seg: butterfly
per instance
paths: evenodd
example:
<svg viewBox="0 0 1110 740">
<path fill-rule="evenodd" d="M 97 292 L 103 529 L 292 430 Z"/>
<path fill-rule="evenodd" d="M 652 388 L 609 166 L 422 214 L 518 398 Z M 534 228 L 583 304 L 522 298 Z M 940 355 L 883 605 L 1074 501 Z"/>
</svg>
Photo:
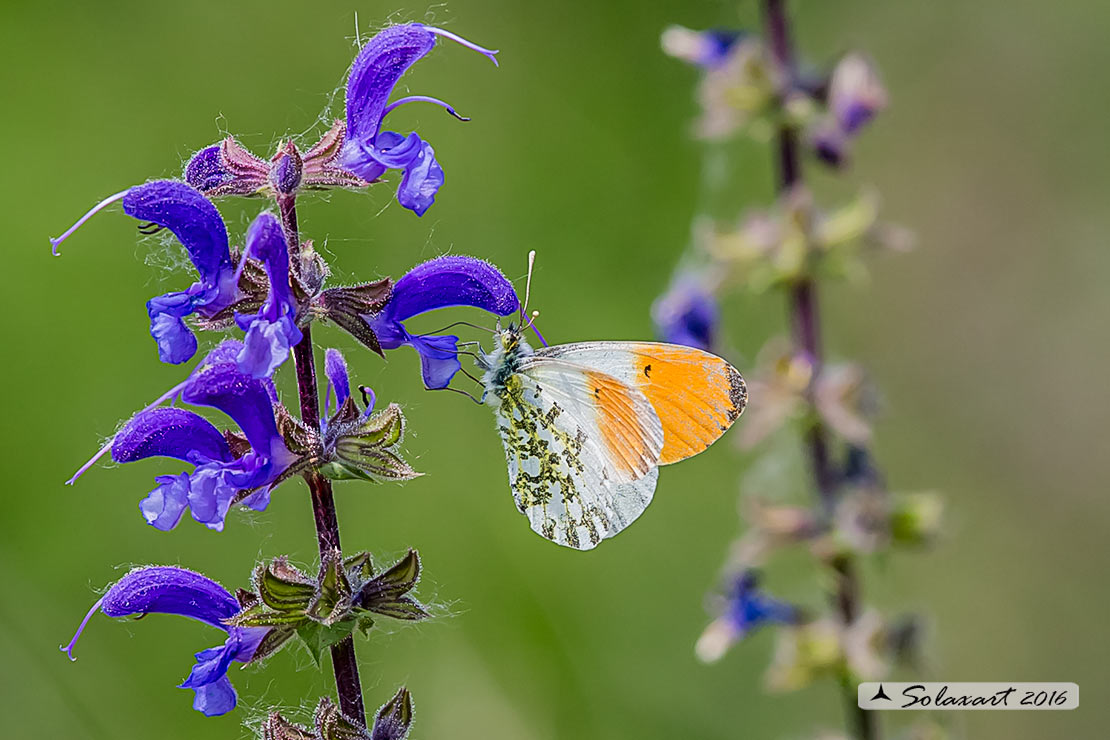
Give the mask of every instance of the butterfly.
<svg viewBox="0 0 1110 740">
<path fill-rule="evenodd" d="M 524 340 L 522 327 L 496 330 L 493 351 L 478 355 L 477 364 L 483 371 L 483 402 L 493 407 L 506 453 L 510 485 L 518 510 L 527 517 L 533 530 L 557 544 L 588 551 L 628 527 L 651 503 L 660 466 L 679 462 L 704 450 L 721 436 L 743 412 L 748 397 L 742 375 L 728 362 L 707 352 L 685 346 L 650 342 L 599 341 L 547 346 L 535 350 Z"/>
</svg>

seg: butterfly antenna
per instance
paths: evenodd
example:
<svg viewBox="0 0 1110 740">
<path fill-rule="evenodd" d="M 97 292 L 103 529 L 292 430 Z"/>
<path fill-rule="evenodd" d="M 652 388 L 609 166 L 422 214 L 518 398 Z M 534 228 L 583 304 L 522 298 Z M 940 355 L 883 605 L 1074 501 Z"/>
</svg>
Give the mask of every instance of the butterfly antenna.
<svg viewBox="0 0 1110 740">
<path fill-rule="evenodd" d="M 521 324 L 524 323 L 525 316 L 530 297 L 530 288 L 536 254 L 536 250 L 530 250 L 528 257 L 528 269 L 526 281 L 526 287 L 525 300 L 521 306 L 520 313 Z"/>
<path fill-rule="evenodd" d="M 530 328 L 544 347 L 550 346 L 536 327 L 534 322 L 539 317 L 540 313 L 538 310 L 533 310 L 527 323 L 523 324 L 520 331 L 523 333 Z"/>
<path fill-rule="evenodd" d="M 494 334 L 496 331 L 490 328 L 465 321 L 457 321 L 441 328 L 421 335 L 424 336 L 438 334 L 457 326 L 465 326 Z"/>
</svg>

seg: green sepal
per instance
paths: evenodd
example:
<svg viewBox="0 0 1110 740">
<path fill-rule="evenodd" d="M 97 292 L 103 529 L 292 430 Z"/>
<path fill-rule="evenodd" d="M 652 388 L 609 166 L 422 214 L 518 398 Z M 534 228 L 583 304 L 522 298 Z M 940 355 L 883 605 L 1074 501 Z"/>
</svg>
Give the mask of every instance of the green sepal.
<svg viewBox="0 0 1110 740">
<path fill-rule="evenodd" d="M 375 731 L 381 726 L 399 729 L 401 738 L 407 737 L 412 723 L 412 704 L 410 692 L 403 685 L 390 701 L 381 707 L 375 716 L 374 725 Z M 389 737 L 398 737 L 391 733 Z"/>
<path fill-rule="evenodd" d="M 408 597 L 401 597 L 396 600 L 375 604 L 372 610 L 378 614 L 396 619 L 410 621 L 418 621 L 429 618 L 431 615 L 416 601 Z"/>
<path fill-rule="evenodd" d="M 325 625 L 332 625 L 346 618 L 350 611 L 352 592 L 351 584 L 347 577 L 340 554 L 337 550 L 325 555 L 317 582 L 316 596 L 306 610 L 306 614 L 312 619 Z"/>
<path fill-rule="evenodd" d="M 384 594 L 399 596 L 414 588 L 419 579 L 421 567 L 418 552 L 411 548 L 400 560 L 374 580 L 381 584 Z"/>
<path fill-rule="evenodd" d="M 289 564 L 285 555 L 273 560 L 269 566 L 259 566 L 255 568 L 254 581 L 258 595 L 265 604 L 275 611 L 304 611 L 315 595 L 316 588 L 314 583 L 300 571 Z"/>
<path fill-rule="evenodd" d="M 328 423 L 328 430 L 325 441 L 326 460 L 318 467 L 322 474 L 335 480 L 360 479 L 378 482 L 408 480 L 420 475 L 394 450 L 404 438 L 405 417 L 397 404 L 391 404 L 384 410 L 368 418 L 362 418 L 352 398 L 348 398 Z"/>
<path fill-rule="evenodd" d="M 269 609 L 263 605 L 260 605 L 243 610 L 225 622 L 228 624 L 241 627 L 266 627 L 284 625 L 295 625 L 308 620 L 304 611 L 297 610 L 291 611 L 277 611 Z"/>
<path fill-rule="evenodd" d="M 431 615 L 415 600 L 405 595 L 415 587 L 419 579 L 421 568 L 418 553 L 411 549 L 398 562 L 384 572 L 362 584 L 353 599 L 354 605 L 367 611 L 402 620 L 415 621 L 425 619 Z"/>
<path fill-rule="evenodd" d="M 370 350 L 384 357 L 384 353 L 376 336 L 363 317 L 380 311 L 388 301 L 392 292 L 392 282 L 388 278 L 356 286 L 330 288 L 320 293 L 314 301 L 313 309 L 323 319 L 334 323 L 347 332 Z"/>
<path fill-rule="evenodd" d="M 283 625 L 272 628 L 263 638 L 256 649 L 251 659 L 252 661 L 256 661 L 264 659 L 278 650 L 295 634 L 296 628 L 292 625 Z"/>
<path fill-rule="evenodd" d="M 370 736 L 362 725 L 343 714 L 329 698 L 323 697 L 317 709 L 314 718 L 317 735 L 320 740 L 367 740 Z"/>
<path fill-rule="evenodd" d="M 316 735 L 304 728 L 287 721 L 277 712 L 272 712 L 262 725 L 261 730 L 262 740 L 318 740 Z"/>
<path fill-rule="evenodd" d="M 380 480 L 358 469 L 339 461 L 331 461 L 318 467 L 319 472 L 326 477 L 332 480 L 363 480 L 376 483 L 382 482 Z"/>
<path fill-rule="evenodd" d="M 349 579 L 357 583 L 361 583 L 373 576 L 374 572 L 372 560 L 369 552 L 364 551 L 355 555 L 344 558 L 343 565 Z"/>
</svg>

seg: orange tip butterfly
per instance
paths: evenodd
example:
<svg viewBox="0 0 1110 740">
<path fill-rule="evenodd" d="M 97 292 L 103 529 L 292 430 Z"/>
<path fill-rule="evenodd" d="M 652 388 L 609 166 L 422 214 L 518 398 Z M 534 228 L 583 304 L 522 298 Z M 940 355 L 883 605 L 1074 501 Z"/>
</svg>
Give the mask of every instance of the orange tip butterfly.
<svg viewBox="0 0 1110 740">
<path fill-rule="evenodd" d="M 743 412 L 748 397 L 742 375 L 725 360 L 702 350 L 666 343 L 609 341 L 576 343 L 532 349 L 522 336 L 526 327 L 510 327 L 496 332 L 494 350 L 479 357 L 477 364 L 483 370 L 484 402 L 493 407 L 507 457 L 509 481 L 518 510 L 528 518 L 532 529 L 554 543 L 581 550 L 591 549 L 629 526 L 652 501 L 660 466 L 678 462 L 699 453 L 716 441 Z"/>
</svg>

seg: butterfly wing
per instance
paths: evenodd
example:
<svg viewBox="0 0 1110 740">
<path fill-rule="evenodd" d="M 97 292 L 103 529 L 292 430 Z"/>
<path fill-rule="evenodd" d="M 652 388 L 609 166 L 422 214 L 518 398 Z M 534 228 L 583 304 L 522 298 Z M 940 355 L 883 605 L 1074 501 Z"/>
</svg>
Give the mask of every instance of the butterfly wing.
<svg viewBox="0 0 1110 740">
<path fill-rule="evenodd" d="M 610 376 L 559 359 L 527 357 L 498 393 L 497 419 L 508 462 L 510 483 L 518 509 L 527 516 L 533 530 L 560 545 L 588 550 L 627 527 L 650 504 L 657 478 L 657 466 L 663 443 L 662 425 L 643 394 Z"/>
<path fill-rule="evenodd" d="M 728 362 L 708 352 L 680 345 L 648 342 L 583 342 L 542 348 L 536 351 L 535 357 L 561 359 L 608 375 L 641 392 L 657 413 L 663 427 L 664 443 L 659 464 L 669 464 L 683 460 L 704 450 L 721 436 L 741 414 L 747 402 L 746 385 L 740 373 Z"/>
</svg>

